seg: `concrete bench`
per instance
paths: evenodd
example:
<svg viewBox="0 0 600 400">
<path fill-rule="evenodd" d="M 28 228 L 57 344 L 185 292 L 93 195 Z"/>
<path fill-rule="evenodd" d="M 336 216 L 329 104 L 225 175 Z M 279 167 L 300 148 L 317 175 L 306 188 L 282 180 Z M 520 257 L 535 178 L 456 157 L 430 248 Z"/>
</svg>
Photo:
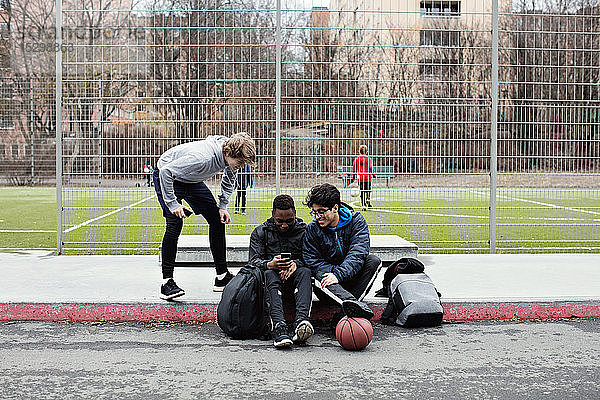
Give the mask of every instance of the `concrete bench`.
<svg viewBox="0 0 600 400">
<path fill-rule="evenodd" d="M 390 179 L 394 178 L 394 166 L 374 166 L 375 179 L 386 179 L 386 187 L 389 187 Z M 346 187 L 353 174 L 353 170 L 352 166 L 347 166 L 337 165 L 337 177 L 342 180 Z"/>
<path fill-rule="evenodd" d="M 207 266 L 212 265 L 213 261 L 209 245 L 208 235 L 183 235 L 179 237 L 177 257 L 176 261 L 179 266 Z M 398 259 L 405 257 L 417 257 L 418 250 L 418 246 L 396 235 L 371 235 L 371 252 L 379 257 L 385 266 Z M 243 266 L 248 262 L 249 235 L 227 235 L 227 259 L 229 264 L 233 266 Z M 162 255 L 162 250 L 159 246 L 159 260 Z"/>
</svg>

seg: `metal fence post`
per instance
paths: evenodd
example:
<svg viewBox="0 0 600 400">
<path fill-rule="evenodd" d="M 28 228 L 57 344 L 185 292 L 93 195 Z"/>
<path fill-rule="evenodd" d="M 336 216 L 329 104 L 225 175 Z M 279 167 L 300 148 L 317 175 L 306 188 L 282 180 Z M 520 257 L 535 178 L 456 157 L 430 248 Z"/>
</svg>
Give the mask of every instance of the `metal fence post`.
<svg viewBox="0 0 600 400">
<path fill-rule="evenodd" d="M 281 27 L 281 0 L 277 0 L 276 21 L 276 193 L 277 195 L 281 193 L 281 73 L 282 53 L 281 44 L 282 46 Z"/>
<path fill-rule="evenodd" d="M 33 80 L 30 76 L 29 81 L 29 106 L 30 110 L 29 117 L 30 144 L 31 158 L 31 184 L 34 184 L 35 176 L 35 156 L 34 145 L 35 147 L 34 138 L 34 97 Z"/>
<path fill-rule="evenodd" d="M 62 253 L 63 236 L 62 233 L 62 0 L 56 0 L 56 72 L 56 90 L 55 94 L 56 102 L 56 122 L 55 126 L 56 132 L 56 185 L 57 235 L 57 256 Z"/>
<path fill-rule="evenodd" d="M 498 0 L 492 0 L 492 30 L 491 67 L 491 121 L 490 144 L 490 198 L 489 221 L 489 253 L 493 255 L 496 251 L 496 214 L 497 166 L 498 113 L 499 92 L 498 87 L 499 83 L 498 70 L 499 56 L 498 58 L 499 40 L 499 15 Z"/>
</svg>

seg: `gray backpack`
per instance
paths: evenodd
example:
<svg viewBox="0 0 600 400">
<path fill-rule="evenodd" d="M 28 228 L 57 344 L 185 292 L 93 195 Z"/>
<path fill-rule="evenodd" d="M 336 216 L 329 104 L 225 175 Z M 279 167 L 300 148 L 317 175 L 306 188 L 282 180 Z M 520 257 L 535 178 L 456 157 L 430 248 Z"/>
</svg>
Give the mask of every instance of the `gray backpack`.
<svg viewBox="0 0 600 400">
<path fill-rule="evenodd" d="M 413 274 L 398 274 L 392 281 L 390 285 L 390 295 L 388 304 L 382 316 L 381 321 L 387 324 L 394 324 L 409 328 L 438 326 L 442 323 L 443 315 L 443 309 L 440 302 L 440 295 L 437 291 L 430 277 L 424 273 L 417 273 Z"/>
</svg>

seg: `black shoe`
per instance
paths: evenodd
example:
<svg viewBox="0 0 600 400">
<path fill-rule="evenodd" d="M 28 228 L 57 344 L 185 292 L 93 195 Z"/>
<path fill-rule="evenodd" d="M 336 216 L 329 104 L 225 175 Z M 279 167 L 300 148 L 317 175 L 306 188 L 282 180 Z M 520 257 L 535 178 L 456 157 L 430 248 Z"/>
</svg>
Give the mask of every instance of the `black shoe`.
<svg viewBox="0 0 600 400">
<path fill-rule="evenodd" d="M 170 300 L 184 295 L 186 293 L 180 288 L 179 288 L 173 279 L 169 279 L 165 284 L 161 285 L 160 297 L 161 299 Z"/>
<path fill-rule="evenodd" d="M 374 295 L 376 297 L 389 297 L 387 289 L 384 287 L 382 287 L 382 288 L 376 291 Z"/>
<path fill-rule="evenodd" d="M 294 336 L 292 337 L 292 341 L 302 343 L 306 342 L 314 333 L 314 329 L 311 323 L 307 320 L 303 320 L 295 323 Z"/>
<path fill-rule="evenodd" d="M 232 274 L 228 271 L 225 276 L 221 279 L 215 278 L 215 282 L 213 287 L 213 291 L 218 292 L 222 292 L 224 288 L 229 282 L 232 279 L 234 275 Z"/>
<path fill-rule="evenodd" d="M 288 333 L 288 329 L 287 325 L 284 320 L 276 324 L 273 333 L 273 343 L 275 347 L 280 348 L 285 348 L 290 347 L 293 343 Z"/>
<path fill-rule="evenodd" d="M 342 309 L 347 317 L 365 318 L 370 320 L 374 315 L 373 311 L 369 308 L 367 304 L 356 300 L 345 300 L 342 304 Z"/>
</svg>

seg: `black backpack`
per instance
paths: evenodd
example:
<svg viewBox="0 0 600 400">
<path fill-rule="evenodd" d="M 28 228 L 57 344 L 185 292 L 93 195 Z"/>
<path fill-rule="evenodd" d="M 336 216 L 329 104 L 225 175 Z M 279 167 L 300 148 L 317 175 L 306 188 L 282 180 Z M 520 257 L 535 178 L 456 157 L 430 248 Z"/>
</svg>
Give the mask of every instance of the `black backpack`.
<svg viewBox="0 0 600 400">
<path fill-rule="evenodd" d="M 264 272 L 257 267 L 246 266 L 239 271 L 224 288 L 220 302 L 217 308 L 217 318 L 218 326 L 229 336 L 235 339 L 246 339 L 265 338 L 270 332 L 268 310 L 266 305 Z"/>
<path fill-rule="evenodd" d="M 382 288 L 376 291 L 375 297 L 390 297 L 390 286 L 393 279 L 400 274 L 406 274 L 423 273 L 425 268 L 423 263 L 419 260 L 414 258 L 406 257 L 394 262 L 386 269 L 382 283 Z"/>
</svg>

